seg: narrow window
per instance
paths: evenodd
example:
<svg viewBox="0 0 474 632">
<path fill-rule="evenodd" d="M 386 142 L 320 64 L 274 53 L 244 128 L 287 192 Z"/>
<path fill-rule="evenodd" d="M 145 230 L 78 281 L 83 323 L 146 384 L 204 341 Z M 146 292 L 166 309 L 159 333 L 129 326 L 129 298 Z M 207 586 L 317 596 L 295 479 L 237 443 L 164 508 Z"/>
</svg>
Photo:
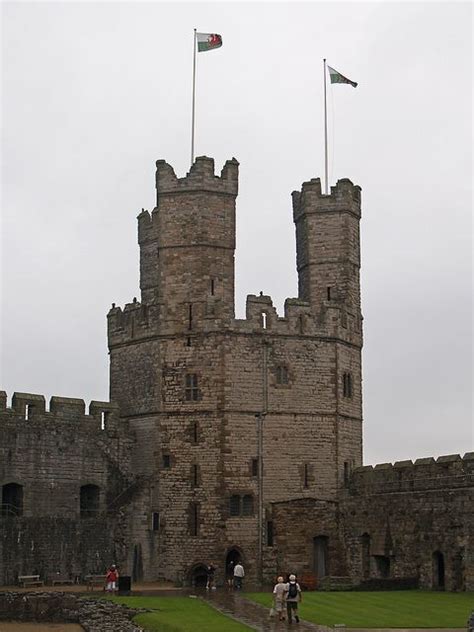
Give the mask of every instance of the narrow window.
<svg viewBox="0 0 474 632">
<path fill-rule="evenodd" d="M 259 472 L 259 462 L 258 458 L 253 458 L 251 464 L 251 469 L 252 475 L 253 477 L 257 477 Z"/>
<path fill-rule="evenodd" d="M 343 396 L 346 397 L 351 398 L 352 396 L 352 375 L 349 373 L 344 373 L 343 376 Z"/>
<path fill-rule="evenodd" d="M 101 430 L 105 430 L 107 429 L 109 413 L 108 411 L 104 411 L 102 412 L 101 413 Z"/>
<path fill-rule="evenodd" d="M 196 421 L 195 420 L 192 424 L 192 442 L 196 444 L 197 442 L 198 444 L 198 422 Z"/>
<path fill-rule="evenodd" d="M 171 464 L 170 454 L 163 454 L 162 460 L 163 464 L 163 468 L 167 468 L 166 469 L 170 468 Z"/>
<path fill-rule="evenodd" d="M 263 329 L 266 329 L 267 327 L 267 314 L 264 312 L 262 312 L 261 315 L 261 324 Z"/>
<path fill-rule="evenodd" d="M 30 404 L 26 404 L 25 407 L 25 420 L 29 420 L 30 416 Z"/>
<path fill-rule="evenodd" d="M 351 469 L 350 464 L 350 462 L 346 461 L 344 463 L 344 484 L 346 487 L 349 483 Z"/>
<path fill-rule="evenodd" d="M 199 532 L 199 503 L 190 503 L 190 536 L 198 536 Z"/>
<path fill-rule="evenodd" d="M 232 495 L 230 498 L 229 508 L 230 516 L 239 516 L 241 512 L 240 509 L 240 496 L 238 495 Z"/>
<path fill-rule="evenodd" d="M 298 319 L 299 327 L 299 333 L 302 334 L 304 333 L 304 324 L 305 326 L 304 316 L 301 314 L 300 314 Z"/>
<path fill-rule="evenodd" d="M 100 488 L 96 485 L 92 484 L 81 486 L 80 491 L 80 517 L 85 518 L 92 517 L 98 514 L 99 508 Z"/>
<path fill-rule="evenodd" d="M 242 515 L 246 516 L 250 516 L 254 514 L 254 509 L 253 496 L 249 494 L 250 495 L 244 495 L 242 501 Z"/>
<path fill-rule="evenodd" d="M 153 512 L 152 515 L 152 526 L 151 524 L 152 531 L 159 531 L 160 527 L 160 519 L 159 512 Z"/>
<path fill-rule="evenodd" d="M 2 486 L 2 515 L 7 516 L 21 516 L 23 513 L 23 486 L 16 483 L 10 483 Z"/>
<path fill-rule="evenodd" d="M 267 546 L 271 547 L 275 544 L 273 543 L 274 539 L 273 522 L 274 521 L 268 521 L 267 524 Z"/>
<path fill-rule="evenodd" d="M 192 328 L 193 315 L 192 312 L 192 304 L 189 305 L 188 318 L 188 329 L 191 330 Z"/>
<path fill-rule="evenodd" d="M 211 290 L 211 295 L 214 296 L 215 290 L 215 280 L 213 279 L 211 279 L 211 285 L 210 292 Z"/>
<path fill-rule="evenodd" d="M 328 286 L 327 289 L 327 300 L 330 301 L 331 299 L 331 287 Z"/>
<path fill-rule="evenodd" d="M 187 338 L 186 346 L 191 347 L 192 345 L 191 341 L 191 337 L 189 335 Z"/>
<path fill-rule="evenodd" d="M 308 488 L 309 486 L 309 467 L 307 463 L 304 464 L 303 481 L 303 486 L 304 488 Z"/>
<path fill-rule="evenodd" d="M 288 370 L 286 366 L 278 366 L 276 370 L 276 380 L 277 384 L 287 384 L 289 383 L 289 379 Z"/>
<path fill-rule="evenodd" d="M 186 374 L 185 379 L 185 397 L 186 401 L 197 401 L 200 399 L 200 395 L 198 385 L 198 378 L 197 374 Z"/>
<path fill-rule="evenodd" d="M 193 464 L 192 467 L 192 483 L 193 487 L 198 487 L 199 485 L 199 468 L 198 464 Z"/>
</svg>

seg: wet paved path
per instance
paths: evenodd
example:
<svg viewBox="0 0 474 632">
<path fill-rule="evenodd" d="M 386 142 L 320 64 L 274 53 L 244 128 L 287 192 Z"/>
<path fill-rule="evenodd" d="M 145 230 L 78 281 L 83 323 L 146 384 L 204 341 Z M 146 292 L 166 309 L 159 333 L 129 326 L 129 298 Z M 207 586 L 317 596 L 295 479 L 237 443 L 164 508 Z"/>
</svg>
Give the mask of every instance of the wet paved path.
<svg viewBox="0 0 474 632">
<path fill-rule="evenodd" d="M 311 623 L 301 621 L 297 624 L 293 622 L 290 627 L 286 621 L 281 622 L 273 618 L 269 618 L 269 609 L 265 607 L 245 599 L 245 596 L 238 592 L 230 591 L 226 592 L 218 590 L 199 594 L 205 601 L 224 614 L 233 618 L 259 632 L 281 632 L 291 629 L 300 632 L 325 632 L 332 629 L 323 626 L 319 626 Z"/>
</svg>

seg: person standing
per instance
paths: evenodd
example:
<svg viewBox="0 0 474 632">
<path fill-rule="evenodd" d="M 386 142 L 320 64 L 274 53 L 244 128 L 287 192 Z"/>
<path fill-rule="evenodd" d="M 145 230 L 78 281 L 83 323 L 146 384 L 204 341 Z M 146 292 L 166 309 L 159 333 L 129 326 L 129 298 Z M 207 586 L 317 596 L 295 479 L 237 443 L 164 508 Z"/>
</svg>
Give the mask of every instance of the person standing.
<svg viewBox="0 0 474 632">
<path fill-rule="evenodd" d="M 106 591 L 114 593 L 118 588 L 117 584 L 119 576 L 118 570 L 115 565 L 111 565 L 111 566 L 106 575 Z"/>
<path fill-rule="evenodd" d="M 278 614 L 279 621 L 284 621 L 284 615 L 285 595 L 287 586 L 284 582 L 283 576 L 279 576 L 273 590 L 275 610 Z"/>
<path fill-rule="evenodd" d="M 211 563 L 207 567 L 206 571 L 207 577 L 206 590 L 214 589 L 215 588 L 214 584 L 215 568 Z"/>
<path fill-rule="evenodd" d="M 296 576 L 292 573 L 289 577 L 289 581 L 286 585 L 286 589 L 285 591 L 288 622 L 290 625 L 292 622 L 292 616 L 294 616 L 296 623 L 299 623 L 298 608 L 298 603 L 302 601 L 302 592 L 300 587 L 296 580 Z"/>
<path fill-rule="evenodd" d="M 234 577 L 234 561 L 230 560 L 227 566 L 226 571 L 226 578 L 228 587 L 231 588 L 233 587 Z"/>
<path fill-rule="evenodd" d="M 241 589 L 242 587 L 243 577 L 244 579 L 245 574 L 243 566 L 240 561 L 238 561 L 234 568 L 234 585 L 236 589 Z"/>
</svg>

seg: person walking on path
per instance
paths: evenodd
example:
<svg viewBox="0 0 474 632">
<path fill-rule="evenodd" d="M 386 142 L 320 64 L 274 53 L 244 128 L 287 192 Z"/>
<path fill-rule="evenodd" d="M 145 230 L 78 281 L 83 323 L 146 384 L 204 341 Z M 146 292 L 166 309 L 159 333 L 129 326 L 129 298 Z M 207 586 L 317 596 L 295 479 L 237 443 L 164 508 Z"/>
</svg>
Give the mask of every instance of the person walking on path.
<svg viewBox="0 0 474 632">
<path fill-rule="evenodd" d="M 115 565 L 111 565 L 111 566 L 106 575 L 106 591 L 114 593 L 118 588 L 117 584 L 119 575 L 118 571 Z"/>
<path fill-rule="evenodd" d="M 233 587 L 234 577 L 234 562 L 232 559 L 228 564 L 226 570 L 226 578 L 228 587 L 231 588 Z"/>
<path fill-rule="evenodd" d="M 238 561 L 234 568 L 234 585 L 236 589 L 241 589 L 242 585 L 243 579 L 245 575 L 244 569 L 240 561 Z"/>
<path fill-rule="evenodd" d="M 287 612 L 288 622 L 290 625 L 292 622 L 292 616 L 294 616 L 296 623 L 299 623 L 298 608 L 298 603 L 302 601 L 302 592 L 300 587 L 296 580 L 296 576 L 292 573 L 289 577 L 289 581 L 286 585 L 286 589 L 285 591 Z"/>
<path fill-rule="evenodd" d="M 275 610 L 278 615 L 278 619 L 281 621 L 285 621 L 284 615 L 285 595 L 287 586 L 284 582 L 283 576 L 279 576 L 273 590 Z"/>
<path fill-rule="evenodd" d="M 211 564 L 210 563 L 207 567 L 206 572 L 207 575 L 206 590 L 215 589 L 214 582 L 215 571 L 215 567 Z"/>
</svg>

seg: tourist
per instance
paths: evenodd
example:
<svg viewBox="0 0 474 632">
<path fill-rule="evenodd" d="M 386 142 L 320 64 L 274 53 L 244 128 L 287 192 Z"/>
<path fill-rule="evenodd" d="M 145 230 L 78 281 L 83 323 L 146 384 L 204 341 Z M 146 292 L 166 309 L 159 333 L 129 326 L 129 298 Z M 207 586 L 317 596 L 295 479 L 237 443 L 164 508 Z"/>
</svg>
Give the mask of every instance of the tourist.
<svg viewBox="0 0 474 632">
<path fill-rule="evenodd" d="M 234 566 L 235 564 L 233 560 L 230 560 L 226 568 L 226 578 L 228 587 L 231 588 L 233 587 L 234 577 Z"/>
<path fill-rule="evenodd" d="M 240 589 L 242 588 L 242 584 L 243 578 L 245 575 L 244 569 L 240 561 L 238 561 L 234 568 L 234 585 L 236 589 Z"/>
<path fill-rule="evenodd" d="M 111 566 L 106 575 L 106 592 L 115 592 L 118 588 L 118 580 L 119 574 L 117 569 L 115 565 L 111 565 Z"/>
<path fill-rule="evenodd" d="M 289 582 L 285 586 L 286 605 L 287 609 L 288 623 L 291 624 L 292 622 L 292 617 L 293 613 L 296 623 L 299 623 L 298 608 L 298 602 L 301 602 L 302 598 L 301 588 L 300 587 L 296 580 L 296 576 L 292 573 L 289 577 Z"/>
<path fill-rule="evenodd" d="M 215 567 L 211 564 L 210 563 L 207 567 L 206 571 L 207 579 L 206 586 L 206 590 L 215 589 L 214 582 L 215 571 Z"/>
<path fill-rule="evenodd" d="M 275 611 L 278 613 L 278 617 L 280 621 L 285 620 L 284 615 L 285 595 L 287 587 L 282 576 L 279 576 L 273 590 Z"/>
</svg>

